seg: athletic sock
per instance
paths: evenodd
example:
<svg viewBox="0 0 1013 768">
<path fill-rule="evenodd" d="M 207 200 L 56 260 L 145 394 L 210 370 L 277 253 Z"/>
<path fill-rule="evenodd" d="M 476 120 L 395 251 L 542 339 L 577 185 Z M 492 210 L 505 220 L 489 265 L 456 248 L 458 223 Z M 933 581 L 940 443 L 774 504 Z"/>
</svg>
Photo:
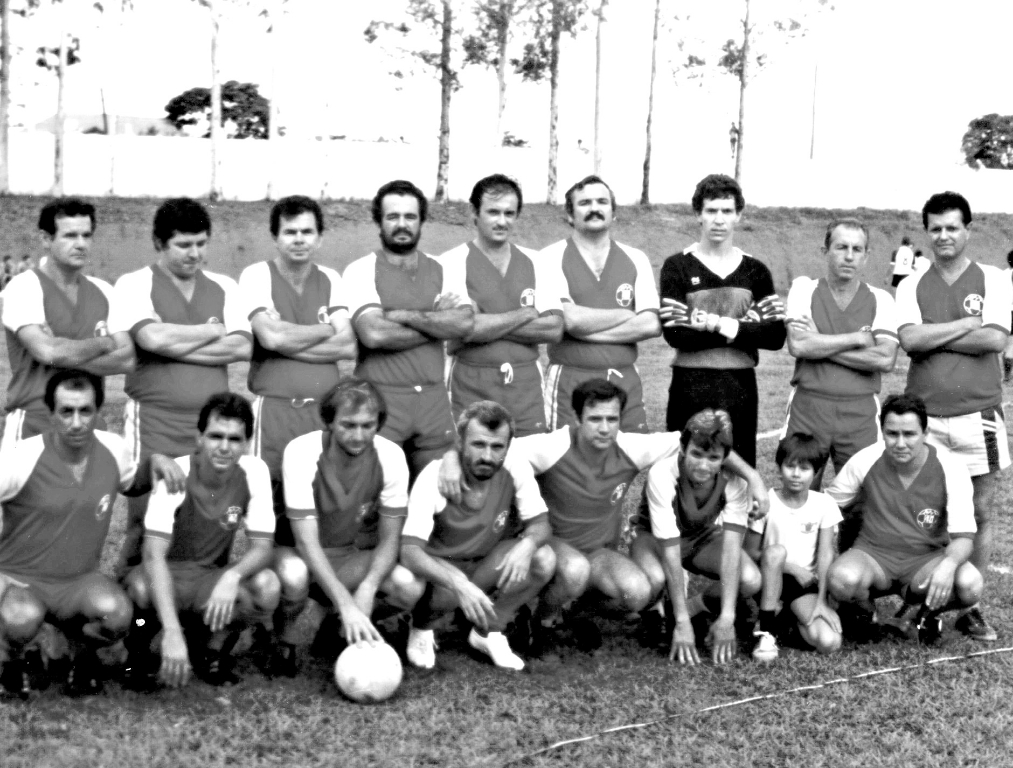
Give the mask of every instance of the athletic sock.
<svg viewBox="0 0 1013 768">
<path fill-rule="evenodd" d="M 774 635 L 776 623 L 776 612 L 772 610 L 765 610 L 761 609 L 759 612 L 759 617 L 758 626 L 760 631 L 768 632 Z"/>
</svg>

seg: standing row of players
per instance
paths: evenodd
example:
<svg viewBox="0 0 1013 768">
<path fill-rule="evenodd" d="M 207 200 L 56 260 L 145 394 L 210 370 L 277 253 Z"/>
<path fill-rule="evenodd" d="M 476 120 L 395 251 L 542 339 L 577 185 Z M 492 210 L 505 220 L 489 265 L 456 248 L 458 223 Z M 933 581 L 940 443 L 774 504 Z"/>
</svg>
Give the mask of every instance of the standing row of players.
<svg viewBox="0 0 1013 768">
<path fill-rule="evenodd" d="M 349 266 L 343 277 L 312 262 L 324 227 L 320 208 L 307 198 L 288 198 L 272 210 L 271 225 L 280 257 L 245 269 L 239 284 L 200 269 L 212 227 L 205 211 L 192 200 L 168 201 L 155 216 L 156 265 L 122 277 L 115 290 L 82 274 L 94 225 L 94 210 L 73 201 L 56 201 L 39 218 L 51 259 L 5 294 L 4 319 L 13 366 L 4 450 L 45 423 L 42 391 L 50 367 L 80 366 L 97 374 L 128 372 L 127 439 L 143 467 L 152 454 L 183 455 L 192 449 L 193 424 L 208 395 L 227 385 L 226 365 L 253 356 L 249 387 L 257 394 L 254 450 L 270 467 L 278 528 L 274 558 L 281 594 L 275 625 L 283 638 L 309 587 L 309 573 L 286 519 L 280 455 L 290 440 L 321 427 L 316 401 L 337 381 L 336 360 L 358 356 L 357 373 L 375 385 L 388 405 L 383 434 L 404 447 L 414 474 L 453 444 L 453 423 L 443 384 L 443 340 L 449 340 L 454 362 L 450 378 L 452 408 L 458 415 L 471 400 L 492 398 L 506 403 L 522 435 L 576 422 L 570 398 L 579 381 L 602 377 L 623 389 L 622 427 L 629 432 L 646 431 L 642 389 L 634 366 L 637 342 L 661 331 L 676 349 L 668 417 L 671 431 L 702 407 L 722 406 L 733 415 L 737 449 L 749 464 L 755 460 L 757 349 L 781 347 L 785 337 L 784 310 L 765 266 L 732 245 L 744 201 L 735 181 L 717 176 L 702 180 L 692 200 L 701 224 L 701 240 L 664 263 L 660 303 L 645 254 L 611 240 L 614 197 L 600 178 L 585 178 L 566 193 L 573 236 L 536 254 L 513 245 L 510 232 L 522 205 L 520 188 L 508 178 L 494 175 L 477 183 L 472 199 L 477 239 L 435 260 L 417 250 L 427 203 L 419 190 L 405 181 L 384 185 L 373 202 L 383 248 Z M 857 423 L 873 428 L 877 371 L 892 368 L 897 345 L 885 294 L 856 280 L 869 240 L 858 221 L 831 224 L 825 244 L 829 264 L 828 279 L 794 284 L 788 303 L 802 295 L 787 327 L 789 346 L 799 359 L 795 394 L 818 399 L 808 410 L 792 400 L 792 418 L 840 416 L 812 429 L 842 465 Z M 922 363 L 921 385 L 948 388 L 939 399 L 967 412 L 966 381 L 990 399 L 989 354 L 997 333 L 1004 342 L 1009 320 L 983 322 L 1009 299 L 987 270 L 962 257 L 971 213 L 960 196 L 945 193 L 930 200 L 923 217 L 936 253 L 940 285 L 908 290 L 921 328 L 904 327 Z M 998 397 L 974 412 L 986 470 L 974 484 L 981 493 L 975 555 L 987 558 L 987 496 L 996 470 L 1008 462 Z M 144 500 L 132 504 L 120 576 L 140 561 Z M 550 366 L 543 389 L 535 360 L 540 342 L 549 342 Z M 858 387 L 834 392 L 840 370 L 852 371 Z M 964 623 L 990 633 L 975 610 Z M 931 315 L 942 307 L 956 318 L 943 322 Z M 936 302 L 944 288 L 967 294 Z M 278 645 L 280 656 L 293 660 L 291 644 Z M 912 390 L 920 394 L 913 364 Z"/>
</svg>

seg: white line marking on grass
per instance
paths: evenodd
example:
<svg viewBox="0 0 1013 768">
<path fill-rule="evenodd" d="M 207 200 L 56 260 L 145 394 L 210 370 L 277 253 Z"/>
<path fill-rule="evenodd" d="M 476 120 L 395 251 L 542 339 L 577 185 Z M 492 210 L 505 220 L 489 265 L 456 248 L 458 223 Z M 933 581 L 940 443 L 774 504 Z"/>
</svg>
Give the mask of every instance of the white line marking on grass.
<svg viewBox="0 0 1013 768">
<path fill-rule="evenodd" d="M 778 436 L 781 431 L 781 427 L 776 429 L 770 430 L 757 434 L 757 440 L 763 440 Z"/>
<path fill-rule="evenodd" d="M 990 571 L 991 571 L 1006 575 L 1010 574 L 1012 572 L 1010 567 L 1004 566 L 989 565 L 988 567 Z"/>
<path fill-rule="evenodd" d="M 515 764 L 563 747 L 589 741 L 614 733 L 642 728 L 685 717 L 734 707 L 749 703 L 781 697 L 795 693 L 819 690 L 833 685 L 866 679 L 871 677 L 916 669 L 942 663 L 1013 652 L 1013 646 L 953 656 L 942 657 L 923 662 L 901 666 L 869 671 L 812 685 L 808 685 L 714 705 L 699 709 L 667 716 L 643 722 L 617 726 L 584 736 L 557 742 L 538 750 L 509 759 L 503 766 Z"/>
</svg>

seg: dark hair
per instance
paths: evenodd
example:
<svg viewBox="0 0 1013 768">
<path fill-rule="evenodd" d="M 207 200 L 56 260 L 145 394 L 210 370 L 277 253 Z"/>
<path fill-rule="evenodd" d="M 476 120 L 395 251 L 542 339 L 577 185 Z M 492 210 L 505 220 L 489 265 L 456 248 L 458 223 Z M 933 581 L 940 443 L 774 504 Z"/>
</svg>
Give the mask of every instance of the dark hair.
<svg viewBox="0 0 1013 768">
<path fill-rule="evenodd" d="M 866 241 L 866 248 L 868 248 L 870 237 L 869 231 L 865 225 L 860 220 L 850 217 L 846 217 L 833 220 L 828 226 L 826 230 L 824 242 L 824 248 L 829 249 L 834 231 L 839 227 L 843 227 L 847 229 L 858 230 L 864 234 Z"/>
<path fill-rule="evenodd" d="M 456 424 L 459 441 L 463 443 L 468 426 L 472 421 L 476 421 L 482 426 L 492 431 L 500 429 L 503 424 L 507 424 L 509 428 L 509 436 L 508 440 L 512 440 L 515 428 L 513 418 L 504 406 L 494 401 L 488 400 L 480 400 L 472 403 L 466 407 L 459 417 Z"/>
<path fill-rule="evenodd" d="M 93 231 L 96 225 L 96 218 L 95 209 L 93 205 L 75 197 L 65 197 L 52 200 L 43 207 L 39 215 L 38 228 L 51 236 L 55 236 L 57 229 L 56 219 L 61 218 L 87 216 L 90 220 Z"/>
<path fill-rule="evenodd" d="M 485 177 L 479 180 L 474 186 L 469 199 L 472 209 L 476 214 L 480 211 L 482 200 L 486 194 L 496 197 L 511 193 L 515 194 L 517 198 L 517 213 L 520 214 L 523 206 L 523 198 L 521 188 L 518 182 L 506 175 L 497 173 Z"/>
<path fill-rule="evenodd" d="M 104 402 L 104 383 L 102 378 L 87 371 L 76 369 L 61 369 L 52 374 L 47 382 L 44 394 L 44 402 L 51 414 L 55 409 L 56 389 L 61 386 L 73 391 L 82 391 L 88 388 L 93 389 L 96 409 L 100 409 Z"/>
<path fill-rule="evenodd" d="M 281 219 L 292 219 L 304 213 L 312 213 L 315 219 L 318 233 L 324 233 L 324 220 L 322 210 L 318 202 L 308 197 L 300 195 L 296 195 L 279 199 L 272 208 L 270 215 L 270 230 L 273 237 L 277 237 L 280 229 Z"/>
<path fill-rule="evenodd" d="M 244 397 L 238 394 L 226 391 L 217 393 L 210 396 L 201 409 L 198 419 L 197 427 L 200 434 L 205 432 L 212 415 L 221 420 L 239 420 L 243 422 L 246 439 L 248 440 L 252 437 L 254 428 L 254 416 L 249 401 Z"/>
<path fill-rule="evenodd" d="M 965 227 L 972 223 L 972 215 L 969 203 L 963 196 L 958 193 L 950 191 L 946 191 L 931 196 L 926 202 L 922 210 L 923 229 L 928 229 L 928 215 L 939 215 L 951 210 L 960 210 Z"/>
<path fill-rule="evenodd" d="M 912 243 L 911 239 L 907 236 L 906 235 L 902 237 L 901 244 L 910 246 Z"/>
<path fill-rule="evenodd" d="M 210 236 L 212 227 L 209 215 L 204 206 L 195 200 L 188 198 L 175 198 L 164 201 L 156 212 L 153 224 L 153 237 L 155 241 L 164 246 L 175 233 L 197 234 L 206 232 Z"/>
<path fill-rule="evenodd" d="M 886 417 L 890 414 L 902 415 L 908 413 L 913 413 L 917 416 L 923 432 L 927 430 L 928 420 L 927 411 L 924 401 L 916 395 L 906 393 L 891 395 L 885 399 L 880 414 L 880 426 L 885 425 Z"/>
<path fill-rule="evenodd" d="M 565 194 L 565 210 L 568 215 L 574 216 L 574 202 L 573 198 L 576 193 L 582 190 L 587 186 L 594 184 L 600 184 L 606 187 L 609 191 L 612 210 L 616 211 L 616 200 L 614 192 L 611 188 L 602 178 L 597 175 L 592 174 L 585 177 L 576 183 L 567 190 Z"/>
<path fill-rule="evenodd" d="M 627 401 L 627 393 L 621 388 L 604 379 L 589 379 L 582 383 L 573 390 L 570 402 L 579 422 L 585 408 L 603 402 L 608 402 L 614 399 L 618 399 L 620 403 L 620 410 L 625 408 Z"/>
<path fill-rule="evenodd" d="M 731 419 L 727 411 L 719 409 L 705 409 L 690 417 L 681 431 L 680 442 L 685 452 L 690 442 L 705 451 L 716 449 L 722 450 L 726 457 L 732 448 L 733 442 Z"/>
<path fill-rule="evenodd" d="M 775 464 L 780 467 L 789 462 L 808 462 L 817 473 L 821 470 L 828 458 L 828 452 L 821 448 L 816 437 L 811 434 L 796 432 L 780 440 L 775 453 Z"/>
<path fill-rule="evenodd" d="M 383 200 L 387 195 L 408 196 L 414 196 L 418 201 L 420 221 L 424 223 L 427 217 L 428 203 L 424 193 L 415 185 L 411 182 L 406 180 L 394 180 L 381 186 L 374 197 L 372 203 L 372 218 L 377 225 L 381 224 L 383 213 Z"/>
<path fill-rule="evenodd" d="M 387 418 L 387 407 L 383 396 L 373 384 L 365 380 L 349 376 L 342 379 L 320 398 L 319 411 L 322 420 L 326 427 L 330 427 L 339 411 L 346 407 L 352 410 L 357 410 L 365 406 L 372 408 L 377 414 L 378 429 L 382 428 Z"/>
<path fill-rule="evenodd" d="M 723 174 L 712 174 L 707 176 L 698 183 L 692 197 L 692 206 L 695 213 L 700 215 L 706 200 L 717 200 L 734 197 L 736 213 L 741 213 L 745 205 L 745 201 L 740 185 L 732 178 Z"/>
</svg>

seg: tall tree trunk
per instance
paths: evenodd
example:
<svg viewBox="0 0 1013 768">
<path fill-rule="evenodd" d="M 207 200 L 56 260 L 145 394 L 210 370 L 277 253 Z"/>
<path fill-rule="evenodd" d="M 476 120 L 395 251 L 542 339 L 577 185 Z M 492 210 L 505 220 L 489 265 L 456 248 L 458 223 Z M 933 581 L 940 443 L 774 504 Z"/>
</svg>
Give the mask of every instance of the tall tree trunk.
<svg viewBox="0 0 1013 768">
<path fill-rule="evenodd" d="M 450 146 L 450 109 L 453 84 L 453 73 L 451 69 L 451 46 L 453 15 L 451 0 L 443 0 L 442 40 L 440 65 L 441 73 L 441 105 L 438 166 L 435 199 L 442 202 L 448 201 Z"/>
<path fill-rule="evenodd" d="M 10 156 L 9 143 L 10 84 L 9 86 L 11 61 L 9 25 L 10 21 L 10 0 L 0 0 L 0 52 L 0 194 L 9 194 L 10 190 L 9 158 Z"/>
<path fill-rule="evenodd" d="M 64 91 L 67 55 L 66 34 L 63 28 L 63 15 L 61 11 L 58 52 L 57 73 L 58 87 L 56 120 L 54 140 L 54 174 L 53 195 L 58 197 L 64 195 L 64 149 L 65 127 Z"/>
<path fill-rule="evenodd" d="M 507 49 L 509 37 L 509 23 L 513 13 L 514 0 L 503 0 L 500 4 L 500 12 L 502 16 L 502 22 L 498 28 L 497 46 L 498 54 L 497 75 L 499 94 L 495 146 L 502 146 L 503 140 L 503 122 L 506 104 Z"/>
<path fill-rule="evenodd" d="M 651 70 L 646 128 L 645 156 L 643 167 L 643 180 L 640 204 L 645 206 L 650 204 L 650 177 L 652 142 L 652 131 L 654 96 L 656 73 L 657 44 L 659 32 L 661 0 L 656 0 L 652 44 Z"/>
<path fill-rule="evenodd" d="M 750 48 L 750 0 L 745 0 L 745 16 L 743 26 L 742 67 L 740 77 L 740 95 L 738 121 L 738 138 L 734 174 L 735 180 L 741 184 L 742 170 L 742 164 L 746 132 L 745 128 L 746 98 L 751 53 Z"/>
<path fill-rule="evenodd" d="M 211 201 L 217 201 L 223 197 L 220 182 L 221 142 L 223 138 L 221 85 L 219 78 L 218 53 L 219 17 L 213 2 L 207 0 L 206 4 L 209 10 L 211 25 L 211 123 L 210 128 L 211 150 L 211 168 L 210 191 L 209 196 Z"/>
<path fill-rule="evenodd" d="M 558 83 L 560 51 L 562 0 L 552 0 L 551 11 L 552 15 L 550 39 L 550 105 L 549 146 L 547 192 L 547 202 L 551 204 L 556 202 L 557 190 L 558 132 Z"/>
<path fill-rule="evenodd" d="M 595 174 L 600 174 L 602 155 L 600 128 L 601 86 L 602 33 L 605 11 L 609 0 L 601 0 L 597 15 L 596 44 L 595 89 L 594 122 L 594 163 L 593 168 Z"/>
</svg>

